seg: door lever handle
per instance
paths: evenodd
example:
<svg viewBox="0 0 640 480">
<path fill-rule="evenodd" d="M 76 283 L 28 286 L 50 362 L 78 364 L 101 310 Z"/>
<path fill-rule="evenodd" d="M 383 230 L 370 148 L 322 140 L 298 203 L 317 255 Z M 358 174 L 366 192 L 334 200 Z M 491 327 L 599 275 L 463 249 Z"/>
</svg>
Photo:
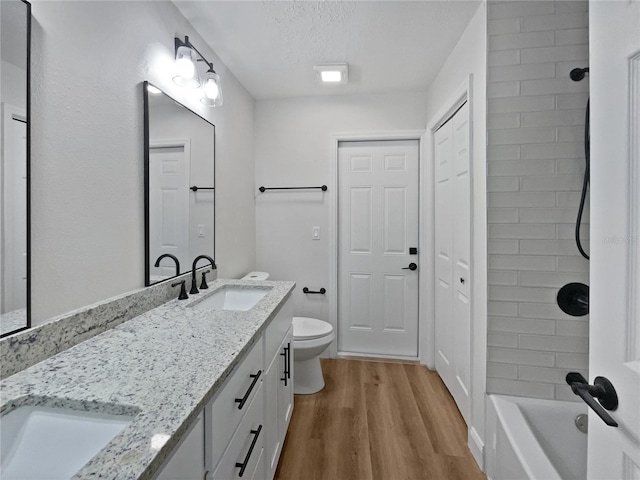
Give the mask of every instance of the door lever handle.
<svg viewBox="0 0 640 480">
<path fill-rule="evenodd" d="M 410 263 L 408 267 L 404 267 L 401 269 L 408 269 L 412 271 L 414 271 L 418 268 L 416 263 L 412 263 L 414 262 Z"/>
<path fill-rule="evenodd" d="M 577 395 L 609 426 L 618 427 L 618 423 L 608 414 L 606 410 L 616 410 L 618 405 L 618 398 L 615 389 L 609 380 L 604 377 L 596 377 L 592 386 L 588 382 L 579 372 L 569 372 L 566 377 L 566 382 L 571 386 L 573 393 Z"/>
</svg>

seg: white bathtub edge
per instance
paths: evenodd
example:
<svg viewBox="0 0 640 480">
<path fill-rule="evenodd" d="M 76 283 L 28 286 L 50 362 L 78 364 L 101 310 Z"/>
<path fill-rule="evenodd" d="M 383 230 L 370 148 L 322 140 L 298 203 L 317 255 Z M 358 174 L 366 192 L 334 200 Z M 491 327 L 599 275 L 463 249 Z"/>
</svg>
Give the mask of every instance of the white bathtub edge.
<svg viewBox="0 0 640 480">
<path fill-rule="evenodd" d="M 530 479 L 542 478 L 546 480 L 563 480 L 560 476 L 551 463 L 532 432 L 528 429 L 522 429 L 515 433 L 514 426 L 505 415 L 522 418 L 522 422 L 526 423 L 520 411 L 517 403 L 520 398 L 501 395 L 490 395 L 495 407 L 495 411 L 505 433 L 509 439 L 513 448 L 520 459 L 528 458 L 528 460 L 537 459 L 534 463 L 537 469 L 542 470 L 537 472 L 533 472 L 531 465 L 528 461 L 522 461 L 522 466 L 526 473 Z M 526 443 L 526 454 L 520 450 L 523 446 L 522 443 Z"/>
</svg>

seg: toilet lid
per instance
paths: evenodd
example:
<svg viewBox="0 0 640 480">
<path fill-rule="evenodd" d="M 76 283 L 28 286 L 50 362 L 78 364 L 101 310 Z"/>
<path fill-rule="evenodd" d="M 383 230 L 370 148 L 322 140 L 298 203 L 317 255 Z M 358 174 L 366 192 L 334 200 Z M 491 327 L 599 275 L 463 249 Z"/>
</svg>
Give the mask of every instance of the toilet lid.
<svg viewBox="0 0 640 480">
<path fill-rule="evenodd" d="M 305 340 L 315 339 L 329 335 L 333 330 L 333 326 L 324 321 L 318 319 L 306 317 L 293 317 L 293 333 L 294 339 Z"/>
</svg>

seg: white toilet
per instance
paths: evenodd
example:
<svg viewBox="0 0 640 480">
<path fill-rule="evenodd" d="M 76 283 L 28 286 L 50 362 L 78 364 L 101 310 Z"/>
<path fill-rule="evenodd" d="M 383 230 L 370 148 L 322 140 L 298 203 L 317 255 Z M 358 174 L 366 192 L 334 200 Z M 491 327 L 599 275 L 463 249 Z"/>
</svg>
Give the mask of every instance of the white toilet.
<svg viewBox="0 0 640 480">
<path fill-rule="evenodd" d="M 332 325 L 322 320 L 306 317 L 293 317 L 294 379 L 294 394 L 313 394 L 321 390 L 325 385 L 320 362 L 320 356 L 328 347 L 335 338 Z M 268 272 L 253 271 L 242 277 L 242 280 L 267 280 L 270 276 Z"/>
<path fill-rule="evenodd" d="M 294 394 L 312 394 L 321 390 L 325 385 L 320 362 L 320 356 L 328 347 L 335 338 L 332 325 L 319 319 L 304 317 L 293 317 L 294 379 Z"/>
</svg>

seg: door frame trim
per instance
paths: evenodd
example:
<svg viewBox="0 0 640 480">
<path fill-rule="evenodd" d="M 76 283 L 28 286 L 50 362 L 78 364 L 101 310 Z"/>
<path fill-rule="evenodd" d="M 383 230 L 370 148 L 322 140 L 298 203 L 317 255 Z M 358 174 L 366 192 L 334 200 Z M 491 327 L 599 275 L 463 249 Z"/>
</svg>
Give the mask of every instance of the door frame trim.
<svg viewBox="0 0 640 480">
<path fill-rule="evenodd" d="M 382 141 L 405 140 L 418 140 L 418 145 L 420 176 L 419 183 L 419 252 L 425 251 L 422 213 L 424 182 L 422 163 L 422 146 L 425 130 L 401 130 L 394 131 L 356 132 L 334 133 L 330 134 L 330 150 L 331 154 L 328 191 L 329 217 L 329 230 L 328 234 L 329 252 L 329 286 L 328 291 L 333 294 L 328 295 L 329 307 L 329 320 L 336 333 L 336 340 L 330 345 L 329 355 L 335 359 L 338 355 L 337 345 L 338 327 L 337 323 L 338 311 L 338 176 L 339 172 L 338 165 L 338 150 L 340 142 L 355 141 Z M 420 335 L 422 320 L 422 289 L 419 289 L 418 308 L 418 330 Z M 419 286 L 423 283 L 424 275 L 421 268 L 419 274 Z M 418 341 L 418 358 L 420 358 L 421 342 Z"/>
</svg>

